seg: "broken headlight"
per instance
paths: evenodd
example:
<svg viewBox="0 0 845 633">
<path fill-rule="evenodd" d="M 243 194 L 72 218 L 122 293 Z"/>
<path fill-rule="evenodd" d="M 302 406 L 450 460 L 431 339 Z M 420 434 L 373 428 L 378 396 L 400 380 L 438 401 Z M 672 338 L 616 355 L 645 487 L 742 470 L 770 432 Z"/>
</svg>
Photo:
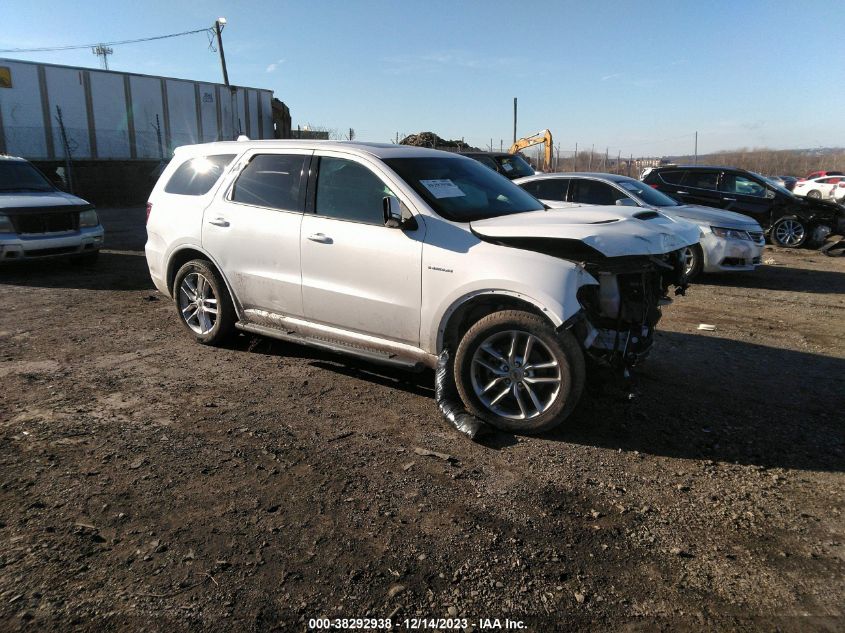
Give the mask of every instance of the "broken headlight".
<svg viewBox="0 0 845 633">
<path fill-rule="evenodd" d="M 15 231 L 13 226 L 10 220 L 7 215 L 0 214 L 0 233 L 14 233 Z"/>
</svg>

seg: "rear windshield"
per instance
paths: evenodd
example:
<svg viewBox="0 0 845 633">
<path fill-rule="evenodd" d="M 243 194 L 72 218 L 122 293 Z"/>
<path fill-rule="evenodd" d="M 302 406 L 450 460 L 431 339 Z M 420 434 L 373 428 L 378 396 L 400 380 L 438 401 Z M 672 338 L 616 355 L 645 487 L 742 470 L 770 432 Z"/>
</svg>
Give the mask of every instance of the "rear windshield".
<svg viewBox="0 0 845 633">
<path fill-rule="evenodd" d="M 165 187 L 165 193 L 184 195 L 198 196 L 207 193 L 220 177 L 228 164 L 234 159 L 235 154 L 224 154 L 193 158 L 183 163 L 173 174 Z"/>
<path fill-rule="evenodd" d="M 535 198 L 505 178 L 472 159 L 457 157 L 386 158 L 385 162 L 404 180 L 440 215 L 448 220 L 458 222 L 468 222 L 481 219 L 544 209 L 544 205 Z"/>
<path fill-rule="evenodd" d="M 55 187 L 33 166 L 28 162 L 13 160 L 0 160 L 0 191 L 54 191 Z"/>
</svg>

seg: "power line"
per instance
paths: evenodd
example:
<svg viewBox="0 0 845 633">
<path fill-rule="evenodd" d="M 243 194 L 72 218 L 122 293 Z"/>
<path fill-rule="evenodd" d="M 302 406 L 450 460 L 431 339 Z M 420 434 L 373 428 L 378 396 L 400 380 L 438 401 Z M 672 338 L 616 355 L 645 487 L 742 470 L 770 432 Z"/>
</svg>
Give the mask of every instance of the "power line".
<svg viewBox="0 0 845 633">
<path fill-rule="evenodd" d="M 100 42 L 92 44 L 74 45 L 51 47 L 29 48 L 0 49 L 0 53 L 21 53 L 40 52 L 61 51 L 91 48 L 99 46 L 106 46 L 106 47 L 145 42 L 182 36 L 212 31 L 208 28 L 203 28 L 194 30 L 171 34 L 150 37 L 137 39 L 109 42 Z"/>
</svg>

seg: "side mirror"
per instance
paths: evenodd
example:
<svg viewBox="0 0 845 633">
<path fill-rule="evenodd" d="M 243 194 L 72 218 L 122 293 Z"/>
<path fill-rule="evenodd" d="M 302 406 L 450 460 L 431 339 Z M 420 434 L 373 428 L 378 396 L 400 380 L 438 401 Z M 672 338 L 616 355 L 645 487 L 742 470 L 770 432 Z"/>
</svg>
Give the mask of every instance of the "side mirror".
<svg viewBox="0 0 845 633">
<path fill-rule="evenodd" d="M 768 199 L 773 199 L 777 196 L 776 195 L 775 191 L 767 188 L 766 190 L 765 197 Z"/>
<path fill-rule="evenodd" d="M 383 199 L 383 213 L 384 225 L 389 228 L 400 228 L 403 223 L 401 204 L 398 198 L 394 196 L 385 196 Z"/>
<path fill-rule="evenodd" d="M 623 198 L 615 200 L 615 206 L 626 206 L 635 207 L 639 206 L 633 199 L 627 197 Z"/>
</svg>

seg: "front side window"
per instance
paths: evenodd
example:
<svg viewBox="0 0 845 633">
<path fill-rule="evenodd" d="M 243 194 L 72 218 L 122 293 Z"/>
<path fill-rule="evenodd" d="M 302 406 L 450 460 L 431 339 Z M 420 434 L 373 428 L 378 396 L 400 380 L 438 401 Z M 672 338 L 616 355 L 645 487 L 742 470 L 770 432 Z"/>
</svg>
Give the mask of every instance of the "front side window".
<svg viewBox="0 0 845 633">
<path fill-rule="evenodd" d="M 710 190 L 717 190 L 719 171 L 704 171 L 690 170 L 687 175 L 683 183 L 685 187 Z"/>
<path fill-rule="evenodd" d="M 391 168 L 421 196 L 435 212 L 448 220 L 458 222 L 469 222 L 481 219 L 544 209 L 542 203 L 514 183 L 471 159 L 459 157 L 415 157 L 386 159 L 385 163 Z"/>
<path fill-rule="evenodd" d="M 764 197 L 766 190 L 765 186 L 744 176 L 736 174 L 725 174 L 723 181 L 722 190 L 727 193 L 760 197 Z"/>
<path fill-rule="evenodd" d="M 318 215 L 362 223 L 384 225 L 383 205 L 383 197 L 395 195 L 376 175 L 363 165 L 349 160 L 330 157 L 321 157 L 316 190 L 315 210 Z"/>
<path fill-rule="evenodd" d="M 302 174 L 309 156 L 288 154 L 266 154 L 254 156 L 240 174 L 232 189 L 231 201 L 252 205 L 290 211 L 301 211 L 303 206 L 302 185 Z"/>
<path fill-rule="evenodd" d="M 198 196 L 206 194 L 218 180 L 225 169 L 235 157 L 235 153 L 191 158 L 178 167 L 164 188 L 166 193 L 182 195 Z"/>
<path fill-rule="evenodd" d="M 600 181 L 585 179 L 573 179 L 570 189 L 571 189 L 570 198 L 572 202 L 595 205 L 614 205 L 617 200 L 629 197 L 614 187 Z"/>
<path fill-rule="evenodd" d="M 526 182 L 520 185 L 523 189 L 539 199 L 544 200 L 565 201 L 570 180 L 565 178 L 550 178 Z"/>
</svg>

